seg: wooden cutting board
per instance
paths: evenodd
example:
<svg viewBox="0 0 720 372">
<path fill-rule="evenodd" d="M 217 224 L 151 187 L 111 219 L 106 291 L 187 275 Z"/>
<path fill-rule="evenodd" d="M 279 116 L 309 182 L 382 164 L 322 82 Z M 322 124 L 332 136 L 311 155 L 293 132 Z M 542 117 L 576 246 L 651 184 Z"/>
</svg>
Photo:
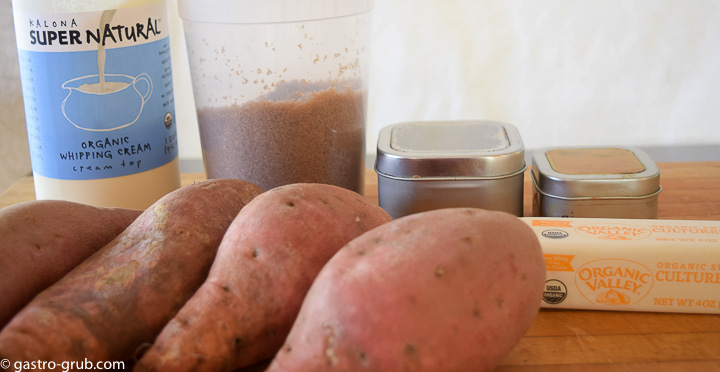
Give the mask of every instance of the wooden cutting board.
<svg viewBox="0 0 720 372">
<path fill-rule="evenodd" d="M 654 371 L 720 371 L 720 315 L 594 311 L 542 309 L 528 332 L 502 362 L 496 371 Z M 681 163 L 660 163 L 662 192 L 659 198 L 659 219 L 672 219 L 720 220 L 720 162 L 685 162 Z M 22 179 L 0 195 L 0 208 L 34 198 L 32 177 Z M 366 172 L 365 196 L 377 202 L 377 176 L 371 169 Z M 532 185 L 526 176 L 525 191 L 525 215 L 530 215 Z M 182 174 L 183 185 L 206 179 L 203 174 Z M 720 283 L 717 294 L 720 299 Z"/>
</svg>

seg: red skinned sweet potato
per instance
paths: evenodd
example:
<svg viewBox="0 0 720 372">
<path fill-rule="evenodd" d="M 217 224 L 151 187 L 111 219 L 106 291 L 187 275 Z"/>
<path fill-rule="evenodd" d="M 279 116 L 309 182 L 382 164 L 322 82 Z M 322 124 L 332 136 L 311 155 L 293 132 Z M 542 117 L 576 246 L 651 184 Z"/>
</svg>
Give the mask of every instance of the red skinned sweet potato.
<svg viewBox="0 0 720 372">
<path fill-rule="evenodd" d="M 14 363 L 18 361 L 54 361 L 58 363 L 77 360 L 104 361 L 116 361 L 129 359 L 139 346 L 152 341 L 164 326 L 202 283 L 206 277 L 224 233 L 243 206 L 262 191 L 257 186 L 243 181 L 227 179 L 202 182 L 181 188 L 168 194 L 147 209 L 121 234 L 29 303 L 0 333 L 0 359 L 7 359 Z"/>
<path fill-rule="evenodd" d="M 25 305 L 36 295 L 54 283 L 83 261 L 117 236 L 140 215 L 142 211 L 122 208 L 102 208 L 76 202 L 53 200 L 26 201 L 0 210 L 0 301 L 0 329 Z"/>
<path fill-rule="evenodd" d="M 307 294 L 297 319 L 284 345 L 268 368 L 267 372 L 324 371 L 484 371 L 492 369 L 526 332 L 539 309 L 545 278 L 544 260 L 536 235 L 518 218 L 505 213 L 463 208 L 437 210 L 403 217 L 360 236 L 341 249 L 322 270 Z"/>
<path fill-rule="evenodd" d="M 273 189 L 254 199 L 237 217 L 225 235 L 207 280 L 166 327 L 152 346 L 136 364 L 136 371 L 215 371 L 232 370 L 272 357 L 282 344 L 296 316 L 305 294 L 320 269 L 343 245 L 364 232 L 389 221 L 389 215 L 378 206 L 357 193 L 334 186 L 319 184 L 294 184 Z"/>
</svg>

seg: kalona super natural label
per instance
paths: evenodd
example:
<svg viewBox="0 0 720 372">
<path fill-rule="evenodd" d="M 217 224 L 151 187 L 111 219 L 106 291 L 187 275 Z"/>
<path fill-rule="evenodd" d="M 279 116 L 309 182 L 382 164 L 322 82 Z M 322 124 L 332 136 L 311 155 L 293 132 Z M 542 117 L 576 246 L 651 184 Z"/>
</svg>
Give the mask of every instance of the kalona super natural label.
<svg viewBox="0 0 720 372">
<path fill-rule="evenodd" d="M 172 125 L 175 114 L 170 52 L 169 28 L 165 1 L 159 1 L 145 6 L 76 13 L 33 13 L 15 12 L 14 16 L 33 172 L 46 178 L 66 180 L 91 180 L 129 175 L 158 168 L 177 158 L 176 126 Z"/>
</svg>

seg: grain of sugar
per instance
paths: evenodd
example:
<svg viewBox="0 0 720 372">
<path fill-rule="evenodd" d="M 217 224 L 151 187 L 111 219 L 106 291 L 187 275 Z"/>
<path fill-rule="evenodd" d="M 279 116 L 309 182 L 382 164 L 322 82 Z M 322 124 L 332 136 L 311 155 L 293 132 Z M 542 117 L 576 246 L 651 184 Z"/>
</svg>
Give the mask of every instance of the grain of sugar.
<svg viewBox="0 0 720 372">
<path fill-rule="evenodd" d="M 208 178 L 237 178 L 252 182 L 266 190 L 285 184 L 304 182 L 332 184 L 362 193 L 365 143 L 364 92 L 348 88 L 329 88 L 301 94 L 290 85 L 284 91 L 279 89 L 263 98 L 239 105 L 235 104 L 223 107 L 207 107 L 198 109 L 198 119 L 203 146 L 203 154 Z M 274 100 L 286 96 L 292 91 L 295 98 L 290 100 Z"/>
</svg>

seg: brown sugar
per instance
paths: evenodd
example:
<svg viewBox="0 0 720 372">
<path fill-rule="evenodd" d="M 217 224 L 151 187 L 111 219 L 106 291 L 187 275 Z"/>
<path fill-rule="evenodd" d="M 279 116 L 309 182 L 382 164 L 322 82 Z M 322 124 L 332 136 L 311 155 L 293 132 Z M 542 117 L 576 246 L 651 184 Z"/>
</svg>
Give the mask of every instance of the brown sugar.
<svg viewBox="0 0 720 372">
<path fill-rule="evenodd" d="M 197 111 L 206 173 L 209 178 L 237 178 L 252 182 L 266 190 L 282 185 L 303 182 L 332 184 L 362 193 L 363 184 L 365 139 L 365 92 L 348 87 L 315 88 L 301 81 L 284 84 L 266 96 L 240 105 L 236 104 L 222 107 L 200 107 Z"/>
</svg>

